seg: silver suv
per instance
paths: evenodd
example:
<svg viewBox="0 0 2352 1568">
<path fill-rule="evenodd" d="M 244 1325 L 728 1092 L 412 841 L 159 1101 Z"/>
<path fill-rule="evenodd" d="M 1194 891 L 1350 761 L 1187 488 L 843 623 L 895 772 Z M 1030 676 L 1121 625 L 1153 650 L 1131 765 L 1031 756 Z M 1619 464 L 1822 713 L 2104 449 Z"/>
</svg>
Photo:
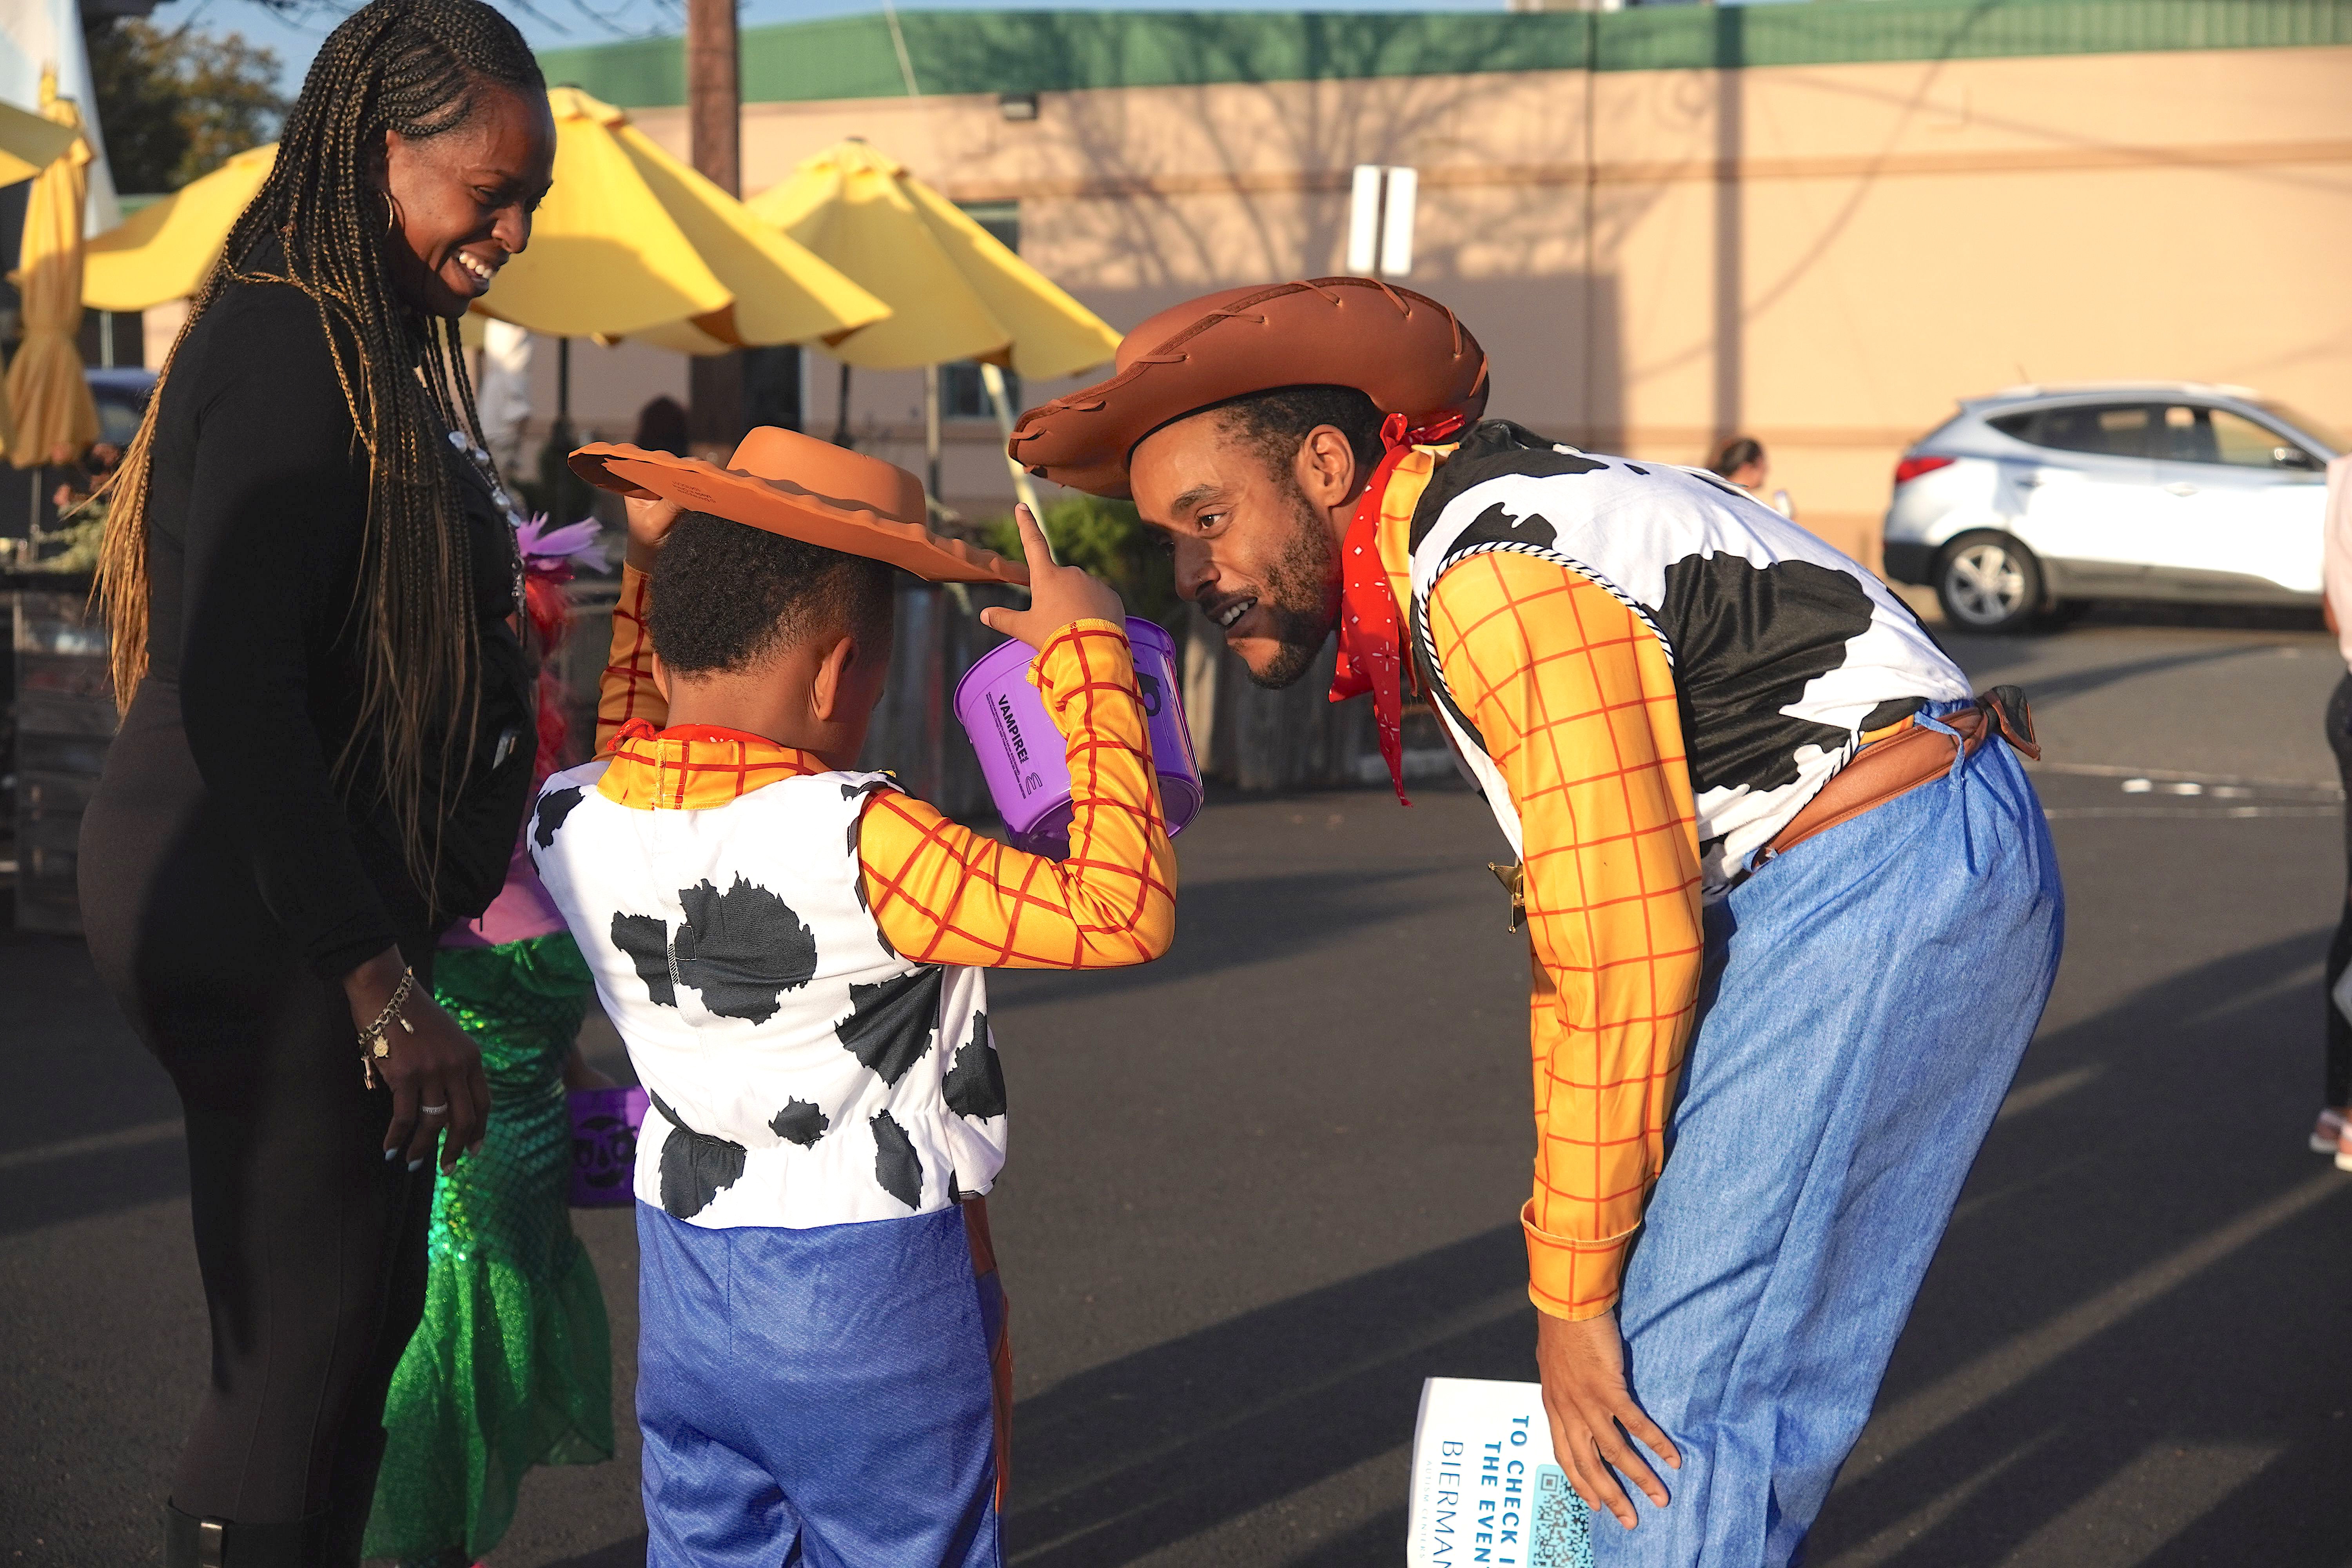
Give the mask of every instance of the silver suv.
<svg viewBox="0 0 2352 1568">
<path fill-rule="evenodd" d="M 1899 462 L 1885 525 L 1885 572 L 1896 582 L 1933 585 L 1948 619 L 1963 629 L 2005 633 L 2095 597 L 2301 605 L 2319 602 L 2325 465 L 2347 447 L 2329 427 L 2243 388 L 2186 383 L 2118 383 L 2018 388 L 1961 403 L 1958 415 L 1916 443 Z"/>
</svg>

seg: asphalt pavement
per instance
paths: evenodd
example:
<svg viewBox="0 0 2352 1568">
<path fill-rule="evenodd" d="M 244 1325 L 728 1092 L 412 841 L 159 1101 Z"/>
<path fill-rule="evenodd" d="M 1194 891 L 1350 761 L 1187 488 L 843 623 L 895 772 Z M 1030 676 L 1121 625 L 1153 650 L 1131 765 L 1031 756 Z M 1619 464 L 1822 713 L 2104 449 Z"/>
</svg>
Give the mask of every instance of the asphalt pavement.
<svg viewBox="0 0 2352 1568">
<path fill-rule="evenodd" d="M 1816 1567 L 2352 1565 L 2352 1183 L 2302 1143 L 2319 1096 L 2319 963 L 2344 890 L 2341 810 L 2318 714 L 2342 667 L 2308 616 L 2096 616 L 2050 637 L 1951 640 L 1975 679 L 2027 685 L 2051 750 L 2038 775 L 2068 879 L 2069 944 L 2056 994 L 1914 1314 L 1873 1420 L 1814 1536 Z M 1018 1390 L 1008 1555 L 1034 1568 L 1393 1564 L 1402 1559 L 1406 1446 L 1423 1376 L 1533 1376 L 1517 1215 L 1529 1155 L 1522 945 L 1486 864 L 1503 846 L 1474 797 L 1433 789 L 1408 812 L 1377 791 L 1218 802 L 1184 837 L 1179 946 L 1150 969 L 1092 976 L 1005 974 L 991 981 L 1014 1109 L 1013 1158 L 992 1206 L 1011 1303 Z M 0 1552 L 10 1562 L 117 1564 L 157 1561 L 154 1510 L 202 1378 L 205 1354 L 173 1100 L 69 942 L 0 939 Z M 629 1404 L 635 1270 L 627 1214 L 578 1213 L 612 1308 L 624 1453 L 611 1465 L 534 1472 L 497 1568 L 612 1568 L 643 1562 Z M 610 1032 L 591 1031 L 600 1058 L 620 1065 Z"/>
</svg>

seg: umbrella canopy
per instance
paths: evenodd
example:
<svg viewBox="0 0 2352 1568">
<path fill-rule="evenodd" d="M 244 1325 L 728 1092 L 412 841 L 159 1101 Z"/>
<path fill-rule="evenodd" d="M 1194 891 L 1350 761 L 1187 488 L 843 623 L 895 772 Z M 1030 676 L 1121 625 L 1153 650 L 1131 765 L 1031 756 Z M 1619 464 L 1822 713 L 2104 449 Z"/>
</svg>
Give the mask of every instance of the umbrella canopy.
<svg viewBox="0 0 2352 1568">
<path fill-rule="evenodd" d="M 741 204 L 654 143 L 622 111 L 575 89 L 559 88 L 549 93 L 559 136 L 552 189 L 537 214 L 530 249 L 509 263 L 478 310 L 549 335 L 624 337 L 682 320 L 725 344 L 778 344 L 833 336 L 883 320 L 889 308 L 854 281 L 748 213 Z"/>
<path fill-rule="evenodd" d="M 904 167 L 861 141 L 845 141 L 804 161 L 790 178 L 749 203 L 750 210 L 871 290 L 889 306 L 890 317 L 827 347 L 845 363 L 871 369 L 902 369 L 974 358 L 1009 367 L 1024 376 L 1043 379 L 1072 374 L 1111 360 L 1120 335 Z"/>
<path fill-rule="evenodd" d="M 6 375 L 6 396 L 15 416 L 15 438 L 9 443 L 8 458 L 16 468 L 32 468 L 53 459 L 70 460 L 96 439 L 100 426 L 75 342 L 81 320 L 82 231 L 90 151 L 79 135 L 79 115 L 71 101 L 56 98 L 53 78 L 44 77 L 44 115 L 75 132 L 70 147 L 37 176 L 27 205 L 18 270 L 11 276 L 22 297 L 23 339 Z"/>
<path fill-rule="evenodd" d="M 78 127 L 67 125 L 42 115 L 0 102 L 0 187 L 35 177 L 73 145 L 79 134 Z"/>
<path fill-rule="evenodd" d="M 733 345 L 801 342 L 845 332 L 887 317 L 888 307 L 656 146 L 618 110 L 576 89 L 557 88 L 549 94 L 559 133 L 553 187 L 536 216 L 530 247 L 509 262 L 477 310 L 549 335 L 615 338 L 669 325 L 713 353 Z M 130 311 L 190 296 L 200 285 L 237 216 L 266 179 L 276 156 L 275 144 L 249 151 L 90 243 L 85 300 L 92 307 Z"/>
<path fill-rule="evenodd" d="M 273 143 L 234 155 L 220 168 L 142 209 L 126 222 L 89 242 L 83 259 L 83 303 L 89 308 L 119 311 L 138 311 L 194 295 L 215 260 L 235 221 L 268 176 L 278 148 Z"/>
</svg>

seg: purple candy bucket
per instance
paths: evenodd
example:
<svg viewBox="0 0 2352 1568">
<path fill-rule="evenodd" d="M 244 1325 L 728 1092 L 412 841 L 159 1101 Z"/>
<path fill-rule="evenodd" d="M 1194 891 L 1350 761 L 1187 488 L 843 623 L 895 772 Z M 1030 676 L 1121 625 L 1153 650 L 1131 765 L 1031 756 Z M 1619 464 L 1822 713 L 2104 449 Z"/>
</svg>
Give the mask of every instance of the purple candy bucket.
<svg viewBox="0 0 2352 1568">
<path fill-rule="evenodd" d="M 580 1208 L 625 1205 L 632 1202 L 634 1169 L 638 1134 L 649 1102 L 646 1089 L 635 1085 L 570 1090 L 569 1102 L 572 1136 L 572 1160 L 570 1183 L 570 1205 Z"/>
<path fill-rule="evenodd" d="M 1034 650 L 1011 639 L 976 661 L 957 687 L 953 707 L 978 755 L 991 794 L 1017 848 L 1058 859 L 1067 855 L 1073 795 L 1062 740 L 1026 675 Z M 1198 813 L 1202 798 L 1201 777 L 1181 702 L 1173 642 L 1160 626 L 1132 616 L 1126 623 L 1170 833 L 1179 833 Z"/>
</svg>

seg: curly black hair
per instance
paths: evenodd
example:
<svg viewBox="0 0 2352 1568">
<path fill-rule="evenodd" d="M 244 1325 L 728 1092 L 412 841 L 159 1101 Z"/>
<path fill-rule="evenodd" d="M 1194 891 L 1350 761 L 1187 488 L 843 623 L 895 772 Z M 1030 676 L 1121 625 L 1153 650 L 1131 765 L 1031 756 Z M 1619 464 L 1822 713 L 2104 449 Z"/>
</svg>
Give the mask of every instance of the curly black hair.
<svg viewBox="0 0 2352 1568">
<path fill-rule="evenodd" d="M 1334 385 L 1296 385 L 1247 395 L 1212 406 L 1223 416 L 1227 426 L 1252 447 L 1278 479 L 1290 478 L 1295 458 L 1307 436 L 1318 426 L 1330 426 L 1346 436 L 1356 460 L 1358 484 L 1368 482 L 1385 451 L 1380 436 L 1384 416 L 1368 395 L 1356 388 Z"/>
<path fill-rule="evenodd" d="M 846 632 L 869 647 L 887 645 L 894 621 L 893 595 L 898 572 L 886 563 L 830 550 L 702 512 L 686 510 L 677 519 L 656 561 L 649 628 L 655 651 L 668 669 L 680 674 L 739 673 L 754 668 L 795 644 Z"/>
</svg>

